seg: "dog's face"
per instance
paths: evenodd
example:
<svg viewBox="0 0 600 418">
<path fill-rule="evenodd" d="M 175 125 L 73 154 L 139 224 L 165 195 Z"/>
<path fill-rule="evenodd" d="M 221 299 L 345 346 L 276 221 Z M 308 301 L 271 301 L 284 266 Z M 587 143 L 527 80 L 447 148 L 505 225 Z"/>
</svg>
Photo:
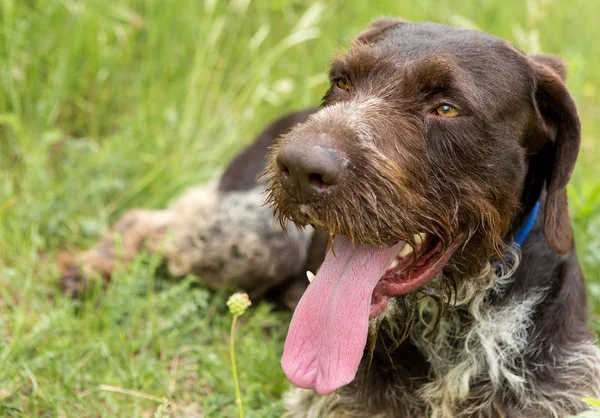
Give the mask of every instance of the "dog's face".
<svg viewBox="0 0 600 418">
<path fill-rule="evenodd" d="M 349 52 L 335 59 L 330 69 L 331 84 L 320 111 L 277 142 L 267 174 L 270 179 L 270 199 L 282 219 L 292 219 L 299 227 L 311 224 L 329 231 L 332 238 L 327 258 L 300 303 L 291 326 L 283 361 L 286 372 L 296 384 L 326 393 L 353 379 L 366 341 L 368 319 L 376 318 L 386 307 L 395 306 L 395 320 L 409 323 L 419 294 L 426 294 L 442 304 L 458 289 L 471 286 L 481 272 L 503 256 L 507 240 L 536 200 L 545 182 L 548 193 L 545 228 L 549 244 L 557 253 L 570 251 L 571 238 L 565 190 L 579 147 L 579 123 L 574 104 L 561 79 L 565 72 L 559 60 L 547 56 L 529 57 L 504 41 L 479 32 L 432 24 L 412 24 L 385 18 L 376 22 L 354 42 Z"/>
</svg>

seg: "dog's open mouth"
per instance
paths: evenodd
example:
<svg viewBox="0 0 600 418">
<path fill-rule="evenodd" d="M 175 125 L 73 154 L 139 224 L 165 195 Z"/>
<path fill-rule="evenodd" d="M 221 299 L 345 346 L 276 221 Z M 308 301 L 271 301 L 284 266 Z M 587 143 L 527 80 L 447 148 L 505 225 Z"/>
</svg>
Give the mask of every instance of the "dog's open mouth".
<svg viewBox="0 0 600 418">
<path fill-rule="evenodd" d="M 444 252 L 442 248 L 441 242 L 432 236 L 423 233 L 415 235 L 414 240 L 416 244 L 414 248 L 404 242 L 398 254 L 390 263 L 373 291 L 370 315 L 370 319 L 377 317 L 386 307 L 390 297 L 405 295 L 414 291 L 435 278 L 444 265 L 463 241 L 462 237 L 454 241 L 453 245 Z"/>
<path fill-rule="evenodd" d="M 369 320 L 384 311 L 390 297 L 403 295 L 414 291 L 435 278 L 452 255 L 465 239 L 461 237 L 444 249 L 434 237 L 419 233 L 414 240 L 417 245 L 413 248 L 404 242 L 385 247 L 352 243 L 348 237 L 336 236 L 333 241 L 333 250 L 327 253 L 325 260 L 300 301 L 294 313 L 286 339 L 282 361 L 282 367 L 290 381 L 298 387 L 312 389 L 323 395 L 331 392 L 351 382 L 355 377 L 367 340 Z"/>
</svg>

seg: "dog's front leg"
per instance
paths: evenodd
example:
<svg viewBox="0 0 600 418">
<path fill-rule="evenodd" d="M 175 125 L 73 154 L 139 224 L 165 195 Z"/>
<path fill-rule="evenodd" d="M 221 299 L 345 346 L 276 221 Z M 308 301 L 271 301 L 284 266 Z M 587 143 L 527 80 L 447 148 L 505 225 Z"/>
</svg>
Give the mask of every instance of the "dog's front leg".
<svg viewBox="0 0 600 418">
<path fill-rule="evenodd" d="M 74 255 L 68 254 L 61 254 L 58 261 L 62 291 L 73 297 L 79 296 L 86 287 L 89 279 L 101 278 L 103 287 L 107 285 L 116 266 L 130 261 L 140 252 L 144 250 L 154 254 L 164 254 L 167 236 L 172 229 L 175 221 L 175 214 L 171 209 L 163 210 L 134 209 L 125 213 L 111 228 L 94 247 Z"/>
</svg>

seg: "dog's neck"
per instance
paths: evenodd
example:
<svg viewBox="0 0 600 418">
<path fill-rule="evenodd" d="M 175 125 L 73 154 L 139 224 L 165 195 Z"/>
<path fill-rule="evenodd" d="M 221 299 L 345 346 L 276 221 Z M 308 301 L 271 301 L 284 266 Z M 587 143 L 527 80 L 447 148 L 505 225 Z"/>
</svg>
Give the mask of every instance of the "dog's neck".
<svg viewBox="0 0 600 418">
<path fill-rule="evenodd" d="M 599 352 L 592 344 L 587 326 L 587 313 L 583 281 L 574 252 L 566 256 L 557 254 L 550 249 L 543 232 L 544 218 L 544 200 L 542 195 L 542 200 L 533 206 L 514 236 L 513 248 L 517 259 L 511 261 L 512 268 L 490 270 L 491 278 L 489 288 L 473 297 L 468 303 L 448 311 L 443 317 L 434 336 L 428 339 L 416 329 L 411 338 L 430 366 L 430 375 L 434 378 L 418 392 L 420 397 L 428 400 L 429 405 L 435 405 L 433 417 L 456 416 L 494 416 L 496 408 L 506 409 L 497 399 L 508 399 L 512 407 L 539 411 L 537 416 L 563 416 L 561 411 L 572 409 L 585 393 L 580 389 L 585 386 L 592 392 L 600 387 Z M 560 365 L 551 370 L 548 365 Z M 537 397 L 532 397 L 531 392 L 537 393 Z M 585 381 L 586 385 L 575 383 Z"/>
<path fill-rule="evenodd" d="M 586 386 L 592 391 L 600 386 L 600 354 L 591 342 L 586 323 L 586 310 L 582 279 L 578 269 L 565 269 L 576 264 L 575 254 L 559 255 L 550 249 L 543 232 L 544 216 L 544 198 L 533 206 L 514 235 L 510 260 L 503 260 L 502 269 L 493 264 L 475 280 L 464 281 L 481 284 L 472 293 L 448 308 L 436 328 L 434 321 L 436 306 L 427 299 L 423 299 L 420 322 L 413 327 L 409 341 L 390 357 L 397 368 L 397 385 L 415 385 L 407 382 L 421 382 L 420 387 L 413 392 L 412 406 L 423 400 L 435 418 L 499 416 L 497 411 L 513 408 L 536 412 L 532 416 L 562 416 L 563 410 L 572 410 L 585 394 L 580 388 Z M 424 374 L 402 379 L 398 374 L 418 369 Z M 380 353 L 379 363 L 387 362 Z M 415 345 L 417 353 L 407 347 Z M 574 383 L 584 380 L 585 386 Z M 560 365 L 551 370 L 548 365 Z"/>
</svg>

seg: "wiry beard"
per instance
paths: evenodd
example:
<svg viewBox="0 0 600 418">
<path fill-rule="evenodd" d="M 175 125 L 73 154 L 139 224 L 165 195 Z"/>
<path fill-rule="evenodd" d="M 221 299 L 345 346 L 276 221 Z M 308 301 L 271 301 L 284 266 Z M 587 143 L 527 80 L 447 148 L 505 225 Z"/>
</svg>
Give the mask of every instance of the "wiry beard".
<svg viewBox="0 0 600 418">
<path fill-rule="evenodd" d="M 340 234 L 347 236 L 354 242 L 371 245 L 384 245 L 404 241 L 412 244 L 414 233 L 424 232 L 434 235 L 441 241 L 443 249 L 452 242 L 459 232 L 457 225 L 441 213 L 432 213 L 433 207 L 428 211 L 423 210 L 427 205 L 428 200 L 424 195 L 408 192 L 412 190 L 425 190 L 424 186 L 417 181 L 418 176 L 409 174 L 392 161 L 375 152 L 364 150 L 353 158 L 354 165 L 360 168 L 360 175 L 350 174 L 351 180 L 337 185 L 335 194 L 324 196 L 317 201 L 302 205 L 285 192 L 281 184 L 275 159 L 280 146 L 276 145 L 270 152 L 271 162 L 264 175 L 267 181 L 267 203 L 274 207 L 276 215 L 283 229 L 291 219 L 298 227 L 304 227 L 310 224 L 325 229 L 332 235 Z M 418 211 L 419 217 L 413 216 Z"/>
<path fill-rule="evenodd" d="M 426 321 L 430 326 L 429 333 L 434 334 L 442 316 L 451 305 L 455 305 L 459 291 L 455 280 L 441 272 L 437 277 L 416 291 L 405 295 L 391 298 L 384 312 L 370 321 L 367 345 L 367 366 L 365 371 L 367 375 L 378 340 L 382 343 L 385 350 L 388 354 L 396 350 L 410 335 L 416 323 Z M 433 304 L 434 309 L 427 309 L 428 318 L 424 318 L 424 313 L 423 309 L 424 303 Z"/>
<path fill-rule="evenodd" d="M 520 262 L 520 252 L 518 248 L 507 247 L 504 260 L 500 262 L 488 262 L 477 275 L 466 280 L 459 280 L 451 273 L 440 272 L 436 278 L 423 286 L 417 291 L 398 297 L 391 298 L 385 311 L 380 315 L 370 321 L 366 348 L 367 354 L 362 383 L 366 382 L 376 345 L 381 342 L 386 353 L 390 355 L 408 338 L 416 332 L 416 338 L 421 341 L 427 341 L 434 337 L 444 315 L 449 309 L 459 308 L 468 304 L 478 297 L 483 298 L 491 288 L 497 293 L 502 293 L 506 285 L 510 283 L 513 275 Z"/>
<path fill-rule="evenodd" d="M 313 202 L 300 204 L 284 190 L 281 183 L 275 157 L 285 138 L 283 138 L 271 149 L 269 166 L 263 175 L 267 181 L 266 200 L 275 210 L 275 214 L 284 230 L 289 220 L 301 228 L 311 225 L 329 232 L 330 237 L 339 234 L 347 236 L 354 242 L 370 245 L 392 245 L 403 240 L 415 248 L 414 235 L 423 232 L 436 238 L 441 244 L 442 254 L 462 232 L 467 237 L 461 249 L 454 258 L 452 269 L 464 276 L 475 276 L 491 258 L 500 259 L 507 249 L 502 238 L 507 234 L 510 224 L 510 216 L 503 212 L 514 211 L 518 206 L 517 200 L 507 199 L 503 202 L 506 207 L 502 212 L 477 189 L 467 189 L 457 190 L 457 185 L 447 185 L 425 180 L 419 175 L 401 168 L 393 161 L 374 151 L 363 150 L 353 157 L 354 166 L 360 167 L 360 173 L 351 173 L 346 180 L 336 186 L 336 190 Z"/>
</svg>

